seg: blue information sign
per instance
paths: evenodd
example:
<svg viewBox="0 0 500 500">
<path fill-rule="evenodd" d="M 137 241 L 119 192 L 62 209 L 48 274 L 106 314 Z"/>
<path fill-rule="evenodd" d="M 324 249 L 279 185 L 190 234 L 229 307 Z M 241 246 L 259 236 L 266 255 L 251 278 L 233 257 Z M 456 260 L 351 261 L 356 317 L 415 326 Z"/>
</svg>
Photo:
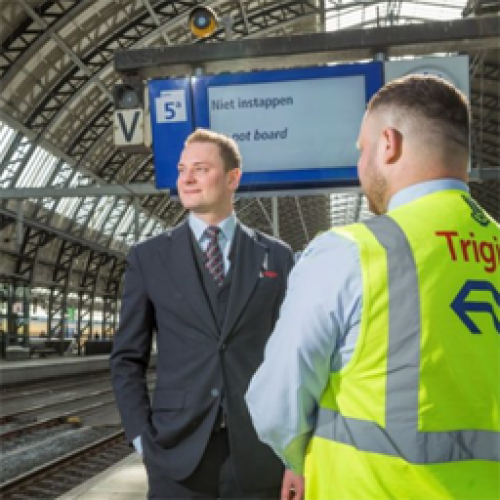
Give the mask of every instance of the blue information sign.
<svg viewBox="0 0 500 500">
<path fill-rule="evenodd" d="M 204 127 L 224 133 L 237 141 L 243 156 L 243 177 L 239 191 L 256 192 L 332 187 L 357 184 L 356 164 L 358 156 L 356 142 L 367 101 L 382 85 L 382 63 L 374 62 L 363 64 L 350 64 L 334 66 L 205 76 L 182 80 L 155 81 L 150 84 L 153 126 L 153 144 L 158 187 L 175 189 L 176 167 L 184 138 L 196 127 Z M 183 116 L 183 128 L 176 114 L 178 98 L 169 94 L 177 90 L 185 91 L 186 112 Z M 193 114 L 189 113 L 192 104 Z"/>
</svg>

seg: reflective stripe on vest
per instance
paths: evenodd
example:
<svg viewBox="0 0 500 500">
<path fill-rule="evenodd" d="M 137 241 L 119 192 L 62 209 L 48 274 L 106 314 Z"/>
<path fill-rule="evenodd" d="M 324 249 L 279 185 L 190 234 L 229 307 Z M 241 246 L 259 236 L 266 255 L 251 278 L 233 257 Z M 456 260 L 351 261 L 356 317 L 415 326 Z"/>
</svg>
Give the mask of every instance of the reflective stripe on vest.
<svg viewBox="0 0 500 500">
<path fill-rule="evenodd" d="M 500 433 L 480 430 L 462 430 L 445 432 L 419 432 L 418 427 L 418 401 L 420 358 L 421 319 L 417 270 L 412 251 L 405 235 L 397 223 L 387 216 L 380 216 L 364 223 L 385 250 L 387 255 L 389 310 L 389 334 L 387 364 L 386 424 L 384 429 L 374 422 L 342 416 L 339 412 L 320 407 L 314 435 L 319 437 L 353 446 L 359 450 L 400 457 L 410 463 L 421 464 L 477 459 L 496 461 L 500 460 Z M 412 419 L 402 423 L 398 417 L 398 408 L 411 409 Z"/>
</svg>

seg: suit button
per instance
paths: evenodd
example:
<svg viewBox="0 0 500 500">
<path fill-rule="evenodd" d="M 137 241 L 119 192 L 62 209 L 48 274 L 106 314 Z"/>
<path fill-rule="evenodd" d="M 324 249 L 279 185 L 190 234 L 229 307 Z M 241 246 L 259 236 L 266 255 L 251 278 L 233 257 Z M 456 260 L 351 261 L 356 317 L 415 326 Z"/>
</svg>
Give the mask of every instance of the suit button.
<svg viewBox="0 0 500 500">
<path fill-rule="evenodd" d="M 220 346 L 220 350 L 222 351 L 226 350 L 227 346 L 225 343 L 222 343 Z"/>
<path fill-rule="evenodd" d="M 215 388 L 214 387 L 211 391 L 211 395 L 214 397 L 220 396 L 219 395 L 219 390 Z"/>
</svg>

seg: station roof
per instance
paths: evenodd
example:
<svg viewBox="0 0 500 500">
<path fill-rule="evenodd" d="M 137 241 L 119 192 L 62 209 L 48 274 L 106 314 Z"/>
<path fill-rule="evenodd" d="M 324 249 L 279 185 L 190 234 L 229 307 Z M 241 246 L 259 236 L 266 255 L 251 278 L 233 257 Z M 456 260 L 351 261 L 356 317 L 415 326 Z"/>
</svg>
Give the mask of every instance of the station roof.
<svg viewBox="0 0 500 500">
<path fill-rule="evenodd" d="M 120 77 L 114 68 L 113 59 L 116 50 L 220 43 L 226 36 L 222 27 L 206 40 L 196 40 L 187 28 L 187 17 L 192 8 L 201 4 L 213 7 L 219 15 L 232 17 L 232 40 L 246 40 L 325 31 L 347 32 L 354 29 L 426 24 L 431 21 L 451 21 L 486 16 L 498 16 L 498 1 L 463 0 L 361 1 L 337 0 L 224 0 L 200 2 L 189 0 L 2 0 L 0 35 L 2 46 L 0 58 L 0 189 L 51 188 L 73 189 L 88 186 L 128 186 L 135 183 L 153 183 L 153 161 L 151 155 L 123 153 L 114 146 L 112 133 L 113 87 Z M 44 232 L 57 240 L 66 239 L 103 253 L 124 256 L 132 242 L 158 234 L 182 220 L 186 214 L 180 204 L 165 194 L 152 194 L 135 201 L 129 196 L 108 194 L 99 196 L 29 198 L 24 203 L 22 220 L 26 227 Z M 481 182 L 472 183 L 472 192 L 496 219 L 500 220 L 499 143 L 499 42 L 470 45 L 465 37 L 452 45 L 426 47 L 426 54 L 470 54 L 471 99 L 474 123 L 472 168 Z M 370 217 L 364 196 L 356 190 L 316 195 L 281 197 L 278 202 L 280 236 L 298 252 L 318 233 L 333 225 L 340 225 Z M 242 198 L 236 201 L 236 212 L 242 221 L 267 233 L 272 233 L 273 208 L 271 198 Z M 19 217 L 18 201 L 4 198 L 0 201 L 0 231 L 6 251 L 15 254 L 19 249 L 9 243 L 15 232 L 14 220 Z M 411 56 L 416 51 L 409 47 L 399 51 L 397 57 Z M 51 245 L 47 245 L 46 260 L 50 260 Z M 393 41 L 387 39 L 388 54 Z"/>
</svg>

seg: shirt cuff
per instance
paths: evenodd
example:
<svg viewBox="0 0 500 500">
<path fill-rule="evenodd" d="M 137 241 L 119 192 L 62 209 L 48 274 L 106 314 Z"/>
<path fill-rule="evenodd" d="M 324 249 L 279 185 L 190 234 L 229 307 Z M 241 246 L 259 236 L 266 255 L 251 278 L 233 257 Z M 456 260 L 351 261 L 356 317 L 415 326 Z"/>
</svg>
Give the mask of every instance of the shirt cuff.
<svg viewBox="0 0 500 500">
<path fill-rule="evenodd" d="M 310 434 L 308 433 L 296 437 L 286 448 L 283 452 L 282 457 L 286 468 L 292 470 L 295 474 L 304 475 L 304 466 L 306 450 L 310 438 Z"/>
<path fill-rule="evenodd" d="M 139 455 L 143 455 L 143 451 L 142 444 L 141 436 L 137 436 L 137 437 L 133 439 L 133 445 L 136 451 Z"/>
</svg>

